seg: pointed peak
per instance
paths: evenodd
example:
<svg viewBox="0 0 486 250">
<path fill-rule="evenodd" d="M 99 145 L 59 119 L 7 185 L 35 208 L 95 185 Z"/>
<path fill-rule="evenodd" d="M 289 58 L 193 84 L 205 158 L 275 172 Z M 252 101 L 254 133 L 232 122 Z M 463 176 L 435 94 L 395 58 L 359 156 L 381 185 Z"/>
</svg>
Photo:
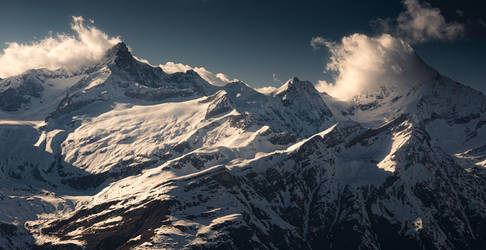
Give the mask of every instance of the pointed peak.
<svg viewBox="0 0 486 250">
<path fill-rule="evenodd" d="M 299 78 L 294 76 L 295 77 L 290 78 L 287 82 L 287 83 L 291 83 L 300 82 Z"/>
<path fill-rule="evenodd" d="M 124 42 L 121 42 L 117 43 L 114 47 L 113 45 L 113 49 L 118 50 L 126 51 L 128 52 L 129 50 L 127 46 Z"/>
<path fill-rule="evenodd" d="M 124 42 L 120 42 L 112 47 L 112 48 L 108 50 L 105 56 L 106 59 L 110 60 L 114 60 L 118 59 L 124 61 L 128 60 L 133 58 L 131 53 L 129 49 L 125 43 Z"/>
<path fill-rule="evenodd" d="M 308 81 L 302 81 L 300 80 L 296 77 L 292 77 L 280 87 L 275 91 L 275 95 L 281 95 L 282 93 L 291 92 L 312 91 L 316 91 L 313 85 L 313 84 Z"/>
</svg>

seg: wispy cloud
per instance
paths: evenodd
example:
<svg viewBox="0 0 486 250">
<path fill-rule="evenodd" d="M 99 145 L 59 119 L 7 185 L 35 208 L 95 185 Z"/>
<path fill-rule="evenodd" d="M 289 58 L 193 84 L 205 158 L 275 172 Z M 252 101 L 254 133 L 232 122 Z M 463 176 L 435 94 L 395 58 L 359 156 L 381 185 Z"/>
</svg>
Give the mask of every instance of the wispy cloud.
<svg viewBox="0 0 486 250">
<path fill-rule="evenodd" d="M 181 63 L 167 62 L 167 63 L 159 65 L 166 73 L 185 72 L 192 69 L 200 75 L 203 79 L 212 84 L 218 86 L 223 86 L 230 82 L 239 81 L 238 79 L 234 78 L 233 79 L 226 75 L 222 73 L 214 73 L 209 71 L 203 67 L 193 67 Z"/>
<path fill-rule="evenodd" d="M 51 69 L 65 68 L 67 70 L 72 71 L 98 60 L 103 56 L 105 51 L 121 41 L 120 37 L 111 37 L 91 24 L 86 25 L 84 17 L 72 17 L 71 29 L 74 31 L 75 35 L 59 34 L 54 35 L 50 34 L 42 40 L 34 41 L 29 44 L 23 44 L 15 42 L 8 43 L 7 46 L 0 55 L 0 77 L 6 77 L 18 74 L 30 69 L 44 68 Z M 91 19 L 89 23 L 94 23 Z"/>
<path fill-rule="evenodd" d="M 418 42 L 423 42 L 434 39 L 445 40 L 451 40 L 462 36 L 464 32 L 464 25 L 453 22 L 446 22 L 439 9 L 430 7 L 427 3 L 421 4 L 416 0 L 405 0 L 404 4 L 406 8 L 405 12 L 401 13 L 397 19 L 398 25 L 398 31 L 403 33 L 413 41 Z"/>
<path fill-rule="evenodd" d="M 314 49 L 318 49 L 324 46 L 326 46 L 326 43 L 328 43 L 328 41 L 322 37 L 320 36 L 315 36 L 317 37 L 313 37 L 310 42 L 310 46 Z"/>
<path fill-rule="evenodd" d="M 435 40 L 454 40 L 464 35 L 465 31 L 464 25 L 456 22 L 447 22 L 441 13 L 440 9 L 431 7 L 427 2 L 420 3 L 418 0 L 404 0 L 403 3 L 405 10 L 395 19 L 379 19 L 375 21 L 383 30 L 385 32 L 404 39 L 411 43 L 420 43 Z M 458 14 L 463 15 L 463 11 L 459 11 Z"/>
</svg>

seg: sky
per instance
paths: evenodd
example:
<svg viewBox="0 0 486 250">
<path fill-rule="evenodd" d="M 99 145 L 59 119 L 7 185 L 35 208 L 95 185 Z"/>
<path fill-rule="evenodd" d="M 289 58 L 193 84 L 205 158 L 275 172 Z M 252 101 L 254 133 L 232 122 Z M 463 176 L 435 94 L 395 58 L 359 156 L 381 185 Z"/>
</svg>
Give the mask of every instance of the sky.
<svg viewBox="0 0 486 250">
<path fill-rule="evenodd" d="M 450 0 L 407 1 L 320 1 L 212 0 L 122 1 L 0 1 L 0 57 L 13 41 L 20 45 L 43 40 L 47 36 L 60 33 L 71 36 L 77 32 L 72 23 L 80 29 L 88 25 L 94 25 L 101 33 L 96 35 L 105 42 L 94 49 L 102 49 L 121 39 L 130 47 L 134 55 L 147 60 L 154 65 L 170 62 L 204 68 L 215 73 L 222 72 L 230 79 L 237 78 L 255 87 L 278 86 L 293 76 L 316 83 L 338 83 L 340 71 L 329 67 L 338 52 L 337 47 L 346 50 L 342 38 L 354 38 L 366 45 L 370 43 L 383 45 L 382 33 L 387 33 L 408 42 L 418 56 L 442 74 L 486 93 L 486 6 L 475 0 L 454 1 Z M 85 56 L 87 61 L 96 58 L 96 53 L 87 55 L 79 49 L 79 56 Z M 73 16 L 84 17 L 85 24 L 73 22 Z M 62 63 L 73 58 L 57 58 L 53 65 Z M 427 20 L 425 27 L 420 27 L 420 20 Z M 352 37 L 356 33 L 365 35 Z M 77 41 L 71 41 L 74 47 Z M 436 29 L 430 29 L 434 24 Z"/>
</svg>

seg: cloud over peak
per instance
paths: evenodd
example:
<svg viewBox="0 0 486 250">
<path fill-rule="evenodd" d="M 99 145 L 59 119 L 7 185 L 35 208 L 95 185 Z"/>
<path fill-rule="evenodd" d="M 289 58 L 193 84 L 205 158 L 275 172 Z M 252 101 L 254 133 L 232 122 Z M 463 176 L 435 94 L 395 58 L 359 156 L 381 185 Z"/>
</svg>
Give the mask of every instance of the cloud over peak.
<svg viewBox="0 0 486 250">
<path fill-rule="evenodd" d="M 421 83 L 424 79 L 429 77 L 433 73 L 415 54 L 414 50 L 408 43 L 401 39 L 385 34 L 373 38 L 363 34 L 354 34 L 345 37 L 338 43 L 327 42 L 325 45 L 329 49 L 331 56 L 326 68 L 326 70 L 338 73 L 333 84 L 325 81 L 319 81 L 316 87 L 319 91 L 323 91 L 339 99 L 348 100 L 357 95 L 378 90 L 382 87 L 399 88 Z"/>
<path fill-rule="evenodd" d="M 376 91 L 384 87 L 389 88 L 401 88 L 422 83 L 436 73 L 426 65 L 422 61 L 415 53 L 410 44 L 435 40 L 451 40 L 462 36 L 464 32 L 464 26 L 458 23 L 446 22 L 439 9 L 433 8 L 427 3 L 422 4 L 417 0 L 403 0 L 405 10 L 394 20 L 389 19 L 385 20 L 379 18 L 378 23 L 382 25 L 384 33 L 377 36 L 369 36 L 362 34 L 354 34 L 344 37 L 338 42 L 331 42 L 320 36 L 311 38 L 310 45 L 315 49 L 326 46 L 329 50 L 330 57 L 325 69 L 336 73 L 333 84 L 323 80 L 317 82 L 316 88 L 339 99 L 348 100 L 356 96 Z"/>
<path fill-rule="evenodd" d="M 6 48 L 0 53 L 0 77 L 6 77 L 19 74 L 30 69 L 46 68 L 51 70 L 63 68 L 69 71 L 75 71 L 81 67 L 97 61 L 101 59 L 107 50 L 122 40 L 118 37 L 111 37 L 91 24 L 85 24 L 85 19 L 82 17 L 74 17 L 70 28 L 74 31 L 74 35 L 62 34 L 50 35 L 41 40 L 33 42 L 29 44 L 23 44 L 15 42 L 8 43 Z"/>
</svg>

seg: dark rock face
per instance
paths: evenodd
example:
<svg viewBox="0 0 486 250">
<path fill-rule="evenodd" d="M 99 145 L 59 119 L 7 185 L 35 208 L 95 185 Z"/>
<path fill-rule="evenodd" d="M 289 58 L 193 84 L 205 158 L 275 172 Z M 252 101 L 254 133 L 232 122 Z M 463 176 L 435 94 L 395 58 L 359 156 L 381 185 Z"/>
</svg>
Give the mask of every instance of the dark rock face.
<svg viewBox="0 0 486 250">
<path fill-rule="evenodd" d="M 89 233 L 82 234 L 82 239 L 88 243 L 84 249 L 129 249 L 134 246 L 139 245 L 150 240 L 153 235 L 155 230 L 164 224 L 170 209 L 172 202 L 154 200 L 144 202 L 135 207 L 129 206 L 123 206 L 114 209 L 107 213 L 102 213 L 113 206 L 120 205 L 116 202 L 107 203 L 89 209 L 81 210 L 69 219 L 57 221 L 53 223 L 48 227 L 43 229 L 43 233 L 48 234 L 57 235 L 64 239 L 66 233 L 81 227 L 86 227 L 110 218 L 120 218 L 110 224 L 105 224 L 106 228 L 103 230 L 96 230 Z M 51 249 L 57 249 L 62 248 L 69 249 L 73 245 L 56 245 L 46 244 L 40 248 Z M 90 220 L 86 217 L 95 215 Z"/>
<path fill-rule="evenodd" d="M 255 124 L 256 123 L 251 116 L 245 115 L 246 114 L 242 114 L 240 115 L 235 115 L 231 116 L 230 121 L 230 125 L 233 127 L 237 128 L 246 129 Z"/>
<path fill-rule="evenodd" d="M 40 97 L 40 94 L 43 90 L 42 83 L 43 85 L 43 81 L 34 76 L 29 74 L 25 74 L 20 76 L 9 79 L 0 80 L 0 109 L 7 111 L 16 111 L 24 104 L 29 104 L 32 97 Z"/>
<path fill-rule="evenodd" d="M 0 223 L 0 235 L 3 237 L 9 237 L 14 236 L 15 233 L 17 229 L 18 228 L 14 225 L 9 224 L 5 223 Z"/>
<path fill-rule="evenodd" d="M 12 224 L 0 222 L 0 245 L 1 243 L 0 249 L 4 249 L 2 246 L 13 249 L 17 244 L 20 241 L 25 241 L 21 244 L 27 248 L 33 248 L 35 247 L 34 242 L 32 238 L 25 230 L 22 226 L 17 226 Z"/>
<path fill-rule="evenodd" d="M 269 140 L 272 144 L 277 145 L 287 145 L 293 143 L 295 143 L 297 139 L 295 135 L 291 133 L 285 132 L 281 132 L 269 138 Z"/>
<path fill-rule="evenodd" d="M 61 100 L 55 111 L 54 111 L 45 119 L 47 120 L 60 117 L 60 116 L 77 110 L 88 105 L 97 101 L 101 101 L 102 99 L 101 98 L 97 98 L 81 100 L 76 100 L 81 96 L 78 94 L 73 94 L 75 95 L 67 96 Z"/>
</svg>

